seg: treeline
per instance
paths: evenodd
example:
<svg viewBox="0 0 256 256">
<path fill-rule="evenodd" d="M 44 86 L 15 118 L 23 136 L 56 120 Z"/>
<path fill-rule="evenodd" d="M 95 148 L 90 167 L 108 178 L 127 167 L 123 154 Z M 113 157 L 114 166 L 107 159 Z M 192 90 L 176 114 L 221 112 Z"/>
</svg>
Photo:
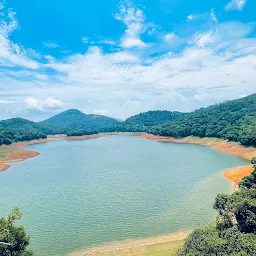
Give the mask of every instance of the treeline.
<svg viewBox="0 0 256 256">
<path fill-rule="evenodd" d="M 0 132 L 0 145 L 8 145 L 17 142 L 28 141 L 38 139 L 43 139 L 47 138 L 47 135 L 46 135 L 40 131 L 31 129 L 19 129 L 21 130 L 13 129 L 1 129 Z"/>
<path fill-rule="evenodd" d="M 248 145 L 256 146 L 256 93 L 242 99 L 234 100 L 204 108 L 202 108 L 191 113 L 184 114 L 181 120 L 175 120 L 163 125 L 154 126 L 148 129 L 148 132 L 156 135 L 165 136 L 169 136 L 177 138 L 185 137 L 193 135 L 193 136 L 206 137 L 215 137 L 239 142 L 243 145 Z"/>
<path fill-rule="evenodd" d="M 162 111 L 159 110 L 155 111 L 150 111 L 136 115 L 133 116 L 125 120 L 125 125 L 128 126 L 136 125 L 145 128 L 170 122 L 170 121 L 174 121 L 181 120 L 185 114 L 184 113 L 167 111 L 166 110 Z"/>
<path fill-rule="evenodd" d="M 28 141 L 36 139 L 42 139 L 47 138 L 47 135 L 33 122 L 20 118 L 12 118 L 14 119 L 5 120 L 0 122 L 0 145 L 8 145 L 12 143 L 24 141 Z"/>
<path fill-rule="evenodd" d="M 162 136 L 168 136 L 178 138 L 190 136 L 207 137 L 215 137 L 227 140 L 239 142 L 243 145 L 250 146 L 256 146 L 256 94 L 239 99 L 226 102 L 197 110 L 190 113 L 184 113 L 165 111 L 151 111 L 139 114 L 131 117 L 122 122 L 120 122 L 115 119 L 99 115 L 86 115 L 78 110 L 72 109 L 65 111 L 46 120 L 38 123 L 33 122 L 20 118 L 16 118 L 5 120 L 0 122 L 0 140 L 1 144 L 9 144 L 13 142 L 34 139 L 43 138 L 47 135 L 58 134 L 68 134 L 68 136 L 83 136 L 85 131 L 112 132 L 146 132 Z"/>
<path fill-rule="evenodd" d="M 70 131 L 65 134 L 68 136 L 81 136 L 90 135 L 99 134 L 99 131 L 93 130 L 79 130 L 77 131 Z"/>
<path fill-rule="evenodd" d="M 211 256 L 215 255 L 228 256 L 239 256 L 256 255 L 256 167 L 250 176 L 244 178 L 239 184 L 239 191 L 236 192 L 230 195 L 223 194 L 219 194 L 216 198 L 214 205 L 214 209 L 218 210 L 218 215 L 216 224 L 195 230 L 186 239 L 184 247 L 177 252 L 176 256 Z M 255 157 L 251 164 L 256 164 Z"/>
</svg>

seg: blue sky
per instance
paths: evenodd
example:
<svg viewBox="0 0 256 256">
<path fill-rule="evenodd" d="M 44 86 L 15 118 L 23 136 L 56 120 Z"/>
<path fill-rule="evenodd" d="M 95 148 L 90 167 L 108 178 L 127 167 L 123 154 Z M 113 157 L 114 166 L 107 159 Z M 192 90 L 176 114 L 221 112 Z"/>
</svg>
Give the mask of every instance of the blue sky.
<svg viewBox="0 0 256 256">
<path fill-rule="evenodd" d="M 21 0 L 0 0 L 0 119 L 19 116 L 35 120 L 41 120 L 69 108 L 76 108 L 86 113 L 101 114 L 122 119 L 147 110 L 160 109 L 190 111 L 200 107 L 243 96 L 256 92 L 256 0 L 135 0 L 131 1 L 103 0 Z"/>
</svg>

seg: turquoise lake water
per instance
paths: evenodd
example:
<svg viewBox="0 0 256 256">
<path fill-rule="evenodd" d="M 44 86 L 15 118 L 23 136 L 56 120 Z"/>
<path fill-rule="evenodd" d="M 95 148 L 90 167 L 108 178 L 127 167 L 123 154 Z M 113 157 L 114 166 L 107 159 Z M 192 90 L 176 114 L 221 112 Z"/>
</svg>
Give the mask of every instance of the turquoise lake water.
<svg viewBox="0 0 256 256">
<path fill-rule="evenodd" d="M 249 162 L 238 157 L 221 153 L 207 147 L 196 145 L 180 144 L 152 141 L 133 136 L 107 136 L 100 138 L 87 140 L 71 141 L 59 139 L 54 142 L 30 146 L 26 148 L 42 153 L 38 157 L 14 164 L 5 172 L 0 173 L 0 216 L 5 216 L 17 205 L 24 214 L 22 222 L 31 238 L 31 246 L 37 256 L 44 256 L 67 255 L 71 252 L 121 240 L 151 237 L 182 231 L 186 231 L 213 221 L 216 214 L 212 207 L 215 196 L 219 193 L 231 193 L 231 185 L 220 175 L 224 169 L 248 164 Z"/>
</svg>

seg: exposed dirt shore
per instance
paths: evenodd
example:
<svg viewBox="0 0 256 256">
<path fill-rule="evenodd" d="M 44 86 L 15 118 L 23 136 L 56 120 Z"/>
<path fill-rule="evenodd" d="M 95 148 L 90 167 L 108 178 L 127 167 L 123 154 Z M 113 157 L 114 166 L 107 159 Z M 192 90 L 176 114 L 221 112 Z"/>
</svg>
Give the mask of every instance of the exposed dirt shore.
<svg viewBox="0 0 256 256">
<path fill-rule="evenodd" d="M 40 153 L 33 151 L 24 149 L 23 147 L 30 145 L 43 143 L 50 142 L 54 140 L 53 138 L 48 138 L 46 139 L 33 140 L 31 141 L 21 142 L 13 144 L 6 146 L 1 146 L 0 149 L 0 171 L 4 171 L 8 169 L 9 165 L 5 163 L 18 162 L 23 161 L 25 160 L 39 155 Z"/>
<path fill-rule="evenodd" d="M 117 135 L 132 136 L 141 136 L 146 134 L 143 132 L 108 132 L 104 134 L 107 135 Z"/>
<path fill-rule="evenodd" d="M 98 255 L 98 254 L 116 251 L 126 251 L 130 249 L 147 246 L 149 245 L 162 244 L 164 243 L 178 241 L 183 240 L 190 234 L 187 232 L 181 232 L 179 233 L 162 236 L 150 238 L 134 240 L 127 241 L 121 242 L 117 244 L 108 245 L 90 249 L 86 249 L 88 250 L 74 252 L 69 254 L 69 256 L 77 256 Z"/>
<path fill-rule="evenodd" d="M 62 138 L 68 136 L 65 134 L 57 134 L 53 135 L 48 135 L 48 138 Z"/>
<path fill-rule="evenodd" d="M 100 133 L 98 134 L 89 135 L 79 136 L 64 136 L 63 138 L 66 140 L 81 140 L 90 139 L 102 137 L 104 136 L 104 133 Z"/>
<path fill-rule="evenodd" d="M 169 137 L 156 136 L 151 134 L 145 134 L 140 137 L 146 139 L 167 142 L 196 144 L 201 145 L 208 146 L 216 150 L 221 152 L 238 156 L 246 159 L 251 161 L 251 158 L 256 157 L 256 148 L 252 147 L 245 147 L 235 142 L 229 142 L 224 140 L 213 138 L 207 138 L 189 137 L 181 139 L 177 139 Z M 223 174 L 229 181 L 233 183 L 234 189 L 236 189 L 238 184 L 242 179 L 244 177 L 250 175 L 253 170 L 253 166 L 244 166 L 241 167 L 225 170 Z"/>
</svg>

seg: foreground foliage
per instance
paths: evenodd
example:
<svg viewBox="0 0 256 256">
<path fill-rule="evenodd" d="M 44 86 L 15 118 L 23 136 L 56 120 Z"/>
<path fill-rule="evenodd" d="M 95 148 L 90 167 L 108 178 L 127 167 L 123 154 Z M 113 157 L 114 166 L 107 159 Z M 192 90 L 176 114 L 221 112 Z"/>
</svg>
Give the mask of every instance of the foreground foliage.
<svg viewBox="0 0 256 256">
<path fill-rule="evenodd" d="M 17 207 L 12 212 L 7 218 L 8 219 L 2 218 L 0 220 L 0 255 L 3 256 L 32 256 L 34 255 L 32 251 L 28 250 L 27 247 L 29 244 L 29 238 L 26 234 L 23 227 L 15 225 L 15 221 L 20 219 L 22 216 L 22 214 Z"/>
<path fill-rule="evenodd" d="M 177 256 L 209 256 L 213 255 L 228 256 L 226 255 L 239 256 L 256 255 L 256 168 L 250 176 L 244 178 L 239 184 L 239 191 L 236 192 L 230 195 L 221 194 L 217 196 L 213 207 L 219 212 L 216 225 L 208 226 L 204 228 L 198 229 L 191 233 L 187 239 L 186 239 L 184 247 L 177 252 Z"/>
</svg>

